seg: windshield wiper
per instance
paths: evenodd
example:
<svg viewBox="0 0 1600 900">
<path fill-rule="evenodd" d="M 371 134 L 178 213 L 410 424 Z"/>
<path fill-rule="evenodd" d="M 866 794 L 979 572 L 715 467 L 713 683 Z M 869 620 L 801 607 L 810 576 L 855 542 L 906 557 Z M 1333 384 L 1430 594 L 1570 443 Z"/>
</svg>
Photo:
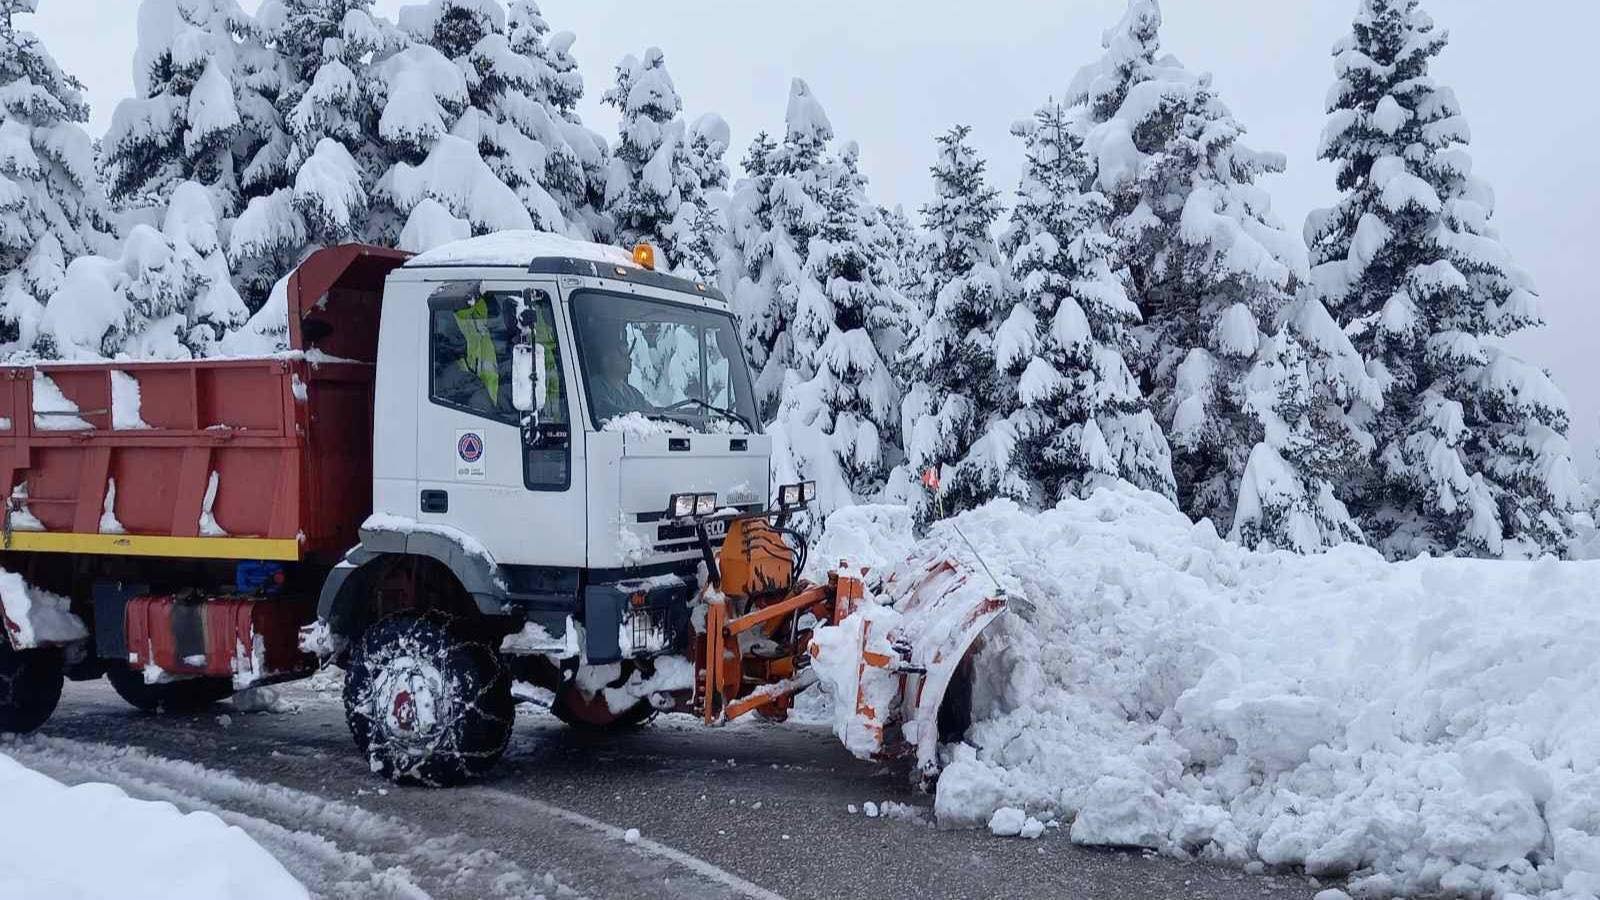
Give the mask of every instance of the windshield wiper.
<svg viewBox="0 0 1600 900">
<path fill-rule="evenodd" d="M 688 405 L 694 405 L 707 411 L 719 414 L 726 418 L 739 423 L 752 433 L 756 432 L 754 426 L 743 414 L 734 410 L 717 406 L 699 398 L 687 398 L 671 405 L 673 408 Z"/>
<path fill-rule="evenodd" d="M 663 411 L 655 412 L 641 412 L 637 414 L 648 420 L 658 421 L 685 426 L 689 426 L 693 424 L 687 417 L 681 416 L 675 416 Z"/>
</svg>

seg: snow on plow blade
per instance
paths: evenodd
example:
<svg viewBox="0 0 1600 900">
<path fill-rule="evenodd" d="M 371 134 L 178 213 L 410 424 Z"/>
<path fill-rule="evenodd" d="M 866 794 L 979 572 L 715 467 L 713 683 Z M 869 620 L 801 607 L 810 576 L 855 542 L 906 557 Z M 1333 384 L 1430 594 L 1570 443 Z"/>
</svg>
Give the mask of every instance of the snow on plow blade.
<svg viewBox="0 0 1600 900">
<path fill-rule="evenodd" d="M 686 708 L 700 711 L 707 725 L 719 725 L 756 712 L 775 720 L 785 718 L 796 695 L 817 683 L 833 698 L 834 730 L 852 753 L 863 759 L 911 757 L 925 783 L 937 774 L 939 744 L 962 738 L 971 722 L 972 661 L 986 633 L 1008 608 L 1006 596 L 991 582 L 938 551 L 892 563 L 888 575 L 869 591 L 870 572 L 845 562 L 818 585 L 796 577 L 803 555 L 786 540 L 804 541 L 785 527 L 785 512 L 729 516 L 725 540 L 715 555 L 705 543 L 709 578 L 700 595 L 706 614 L 695 649 L 695 691 Z"/>
<path fill-rule="evenodd" d="M 883 583 L 881 597 L 866 596 L 857 580 L 854 598 L 839 592 L 834 626 L 817 630 L 809 650 L 819 680 L 834 698 L 834 730 L 852 753 L 862 759 L 913 756 L 917 773 L 926 780 L 937 774 L 939 743 L 959 739 L 969 723 L 972 695 L 971 664 L 986 632 L 1007 609 L 1006 597 L 990 582 L 945 557 L 907 562 Z"/>
</svg>

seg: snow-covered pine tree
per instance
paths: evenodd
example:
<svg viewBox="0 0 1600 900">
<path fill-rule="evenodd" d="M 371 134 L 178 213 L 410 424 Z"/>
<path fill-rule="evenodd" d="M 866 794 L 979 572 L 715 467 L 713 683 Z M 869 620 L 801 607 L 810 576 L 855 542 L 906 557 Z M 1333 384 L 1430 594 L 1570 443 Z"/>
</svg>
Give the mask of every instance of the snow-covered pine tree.
<svg viewBox="0 0 1600 900">
<path fill-rule="evenodd" d="M 0 274 L 0 352 L 29 351 L 38 337 L 42 304 L 60 288 L 70 258 L 98 250 L 106 242 L 103 194 L 96 174 L 93 145 L 81 125 L 89 117 L 80 82 L 62 71 L 35 35 L 19 28 L 15 16 L 34 12 L 37 0 L 0 0 Z"/>
<path fill-rule="evenodd" d="M 510 50 L 527 61 L 531 71 L 499 100 L 497 118 L 522 132 L 540 148 L 531 159 L 517 160 L 530 169 L 528 176 L 554 198 L 567 219 L 567 228 L 579 237 L 591 238 L 608 230 L 601 216 L 609 151 L 604 137 L 583 126 L 576 108 L 584 93 L 583 81 L 570 52 L 575 37 L 569 32 L 552 33 L 533 0 L 513 0 L 509 7 L 506 36 Z M 530 86 L 519 82 L 530 75 L 534 81 Z"/>
<path fill-rule="evenodd" d="M 1369 418 L 1376 445 L 1377 468 L 1359 487 L 1352 501 L 1369 536 L 1391 557 L 1428 553 L 1480 556 L 1562 552 L 1568 543 L 1567 514 L 1576 504 L 1578 487 L 1567 439 L 1567 400 L 1544 372 L 1508 352 L 1500 338 L 1540 321 L 1531 278 L 1515 265 L 1493 225 L 1494 192 L 1472 172 L 1468 128 L 1454 93 L 1431 77 L 1431 62 L 1445 49 L 1447 38 L 1415 0 L 1362 0 L 1352 31 L 1335 46 L 1337 79 L 1330 93 L 1321 156 L 1337 165 L 1341 203 L 1309 217 L 1305 234 L 1312 251 L 1314 291 L 1350 334 L 1381 382 L 1385 406 Z"/>
<path fill-rule="evenodd" d="M 477 233 L 516 228 L 565 232 L 567 221 L 558 203 L 538 182 L 543 173 L 533 165 L 544 158 L 546 149 L 518 127 L 503 121 L 506 109 L 527 96 L 522 91 L 538 88 L 538 72 L 526 58 L 512 51 L 505 33 L 505 10 L 498 0 L 432 0 L 402 8 L 399 26 L 413 44 L 378 64 L 379 133 L 397 160 L 380 178 L 374 193 L 385 208 L 381 217 L 405 224 L 420 206 L 423 216 L 437 216 L 437 207 L 422 204 L 430 198 Z"/>
<path fill-rule="evenodd" d="M 997 333 L 996 366 L 1009 377 L 1005 387 L 1015 393 L 1005 398 L 1016 437 L 1015 467 L 1028 483 L 1032 501 L 1045 505 L 1085 491 L 1104 479 L 1118 479 L 1171 497 L 1175 496 L 1170 448 L 1123 356 L 1135 350 L 1132 333 L 1142 319 L 1113 264 L 1117 244 L 1105 230 L 1112 206 L 1101 193 L 1085 190 L 1092 172 L 1062 105 L 1052 102 L 1013 129 L 1026 147 L 1025 171 L 1003 244 L 1021 297 Z"/>
<path fill-rule="evenodd" d="M 194 181 L 209 186 L 224 217 L 236 215 L 252 197 L 265 195 L 287 183 L 289 140 L 272 96 L 281 80 L 276 55 L 265 46 L 255 22 L 232 0 L 144 0 L 140 3 L 138 38 L 134 67 L 136 96 L 119 102 L 101 150 L 110 196 L 125 208 L 163 207 L 179 182 Z"/>
<path fill-rule="evenodd" d="M 628 55 L 616 66 L 615 84 L 603 95 L 602 102 L 619 110 L 619 139 L 612 152 L 605 208 L 615 227 L 614 241 L 627 248 L 644 241 L 658 246 L 669 260 L 676 260 L 676 247 L 667 248 L 663 228 L 672 218 L 677 204 L 675 166 L 685 135 L 681 120 L 682 104 L 659 48 L 651 47 L 642 58 Z"/>
<path fill-rule="evenodd" d="M 690 125 L 688 141 L 678 168 L 680 204 L 666 230 L 670 243 L 676 247 L 679 257 L 676 267 L 683 273 L 705 281 L 715 280 L 727 239 L 728 172 L 725 157 L 731 138 L 729 126 L 720 115 L 704 113 Z"/>
<path fill-rule="evenodd" d="M 925 290 L 932 299 L 931 315 L 904 351 L 905 376 L 909 385 L 902 407 L 908 465 L 914 474 L 936 468 L 940 474 L 938 497 L 945 513 L 956 514 L 1002 495 L 1029 502 L 1033 493 L 1014 457 L 1018 434 L 1010 415 L 1016 408 L 1015 390 L 996 359 L 996 336 L 1018 298 L 992 231 L 1001 211 L 999 192 L 986 183 L 986 166 L 967 141 L 971 128 L 958 125 L 938 138 L 939 156 L 932 168 L 934 199 L 921 210 L 927 232 Z M 920 521 L 934 514 L 931 496 L 923 495 L 915 510 Z"/>
<path fill-rule="evenodd" d="M 1118 242 L 1130 293 L 1145 321 L 1135 331 L 1140 350 L 1130 361 L 1171 444 L 1180 505 L 1194 518 L 1209 517 L 1223 528 L 1234 519 L 1237 487 L 1263 427 L 1245 406 L 1244 382 L 1266 333 L 1297 289 L 1297 277 L 1305 268 L 1304 247 L 1286 233 L 1271 211 L 1268 194 L 1256 183 L 1262 176 L 1284 170 L 1283 155 L 1253 151 L 1239 142 L 1244 130 L 1218 96 L 1208 75 L 1191 74 L 1177 59 L 1159 52 L 1160 11 L 1156 0 L 1131 0 L 1126 15 L 1104 38 L 1104 58 L 1078 72 L 1070 91 L 1073 114 L 1095 172 L 1093 184 L 1112 204 L 1110 232 Z"/>
<path fill-rule="evenodd" d="M 908 310 L 916 310 L 916 325 L 932 308 L 931 297 L 926 303 L 922 302 L 921 292 L 923 273 L 922 234 L 900 205 L 891 208 L 879 206 L 876 215 L 882 227 L 883 248 L 882 255 L 893 265 L 894 273 L 893 285 L 907 304 Z"/>
<path fill-rule="evenodd" d="M 388 165 L 391 155 L 379 140 L 379 111 L 369 87 L 379 83 L 372 70 L 405 45 L 405 38 L 393 25 L 370 14 L 371 0 L 264 0 L 256 15 L 257 33 L 276 56 L 274 67 L 259 74 L 260 91 L 273 96 L 288 139 L 281 187 L 251 197 L 230 228 L 228 254 L 238 288 L 254 310 L 264 304 L 274 284 L 318 244 L 331 241 L 393 239 L 400 226 L 392 221 L 374 225 L 368 199 L 377 175 Z"/>
<path fill-rule="evenodd" d="M 899 347 L 901 299 L 887 280 L 893 267 L 877 255 L 883 241 L 875 239 L 876 209 L 866 197 L 866 180 L 859 170 L 859 149 L 852 141 L 828 158 L 817 200 L 822 214 L 820 227 L 809 243 L 792 328 L 798 370 L 813 373 L 808 381 L 788 385 L 779 422 L 823 433 L 851 492 L 859 498 L 879 493 L 891 468 L 899 462 L 899 391 L 884 354 Z"/>
<path fill-rule="evenodd" d="M 824 110 L 804 81 L 797 79 L 791 85 L 783 143 L 759 133 L 744 161 L 746 177 L 737 185 L 731 202 L 729 250 L 725 257 L 721 280 L 730 288 L 749 359 L 759 374 L 756 388 L 764 416 L 776 419 L 775 469 L 783 476 L 817 479 L 824 512 L 877 492 L 897 458 L 896 386 L 882 350 L 902 340 L 896 327 L 901 301 L 885 278 L 893 267 L 877 253 L 887 240 L 876 234 L 876 209 L 868 202 L 854 144 L 833 151 L 833 129 Z"/>
<path fill-rule="evenodd" d="M 248 312 L 230 280 L 218 233 L 219 221 L 214 188 L 192 181 L 179 183 L 165 207 L 159 229 L 143 222 L 132 227 L 114 255 L 83 255 L 72 261 L 57 292 L 50 298 L 41 320 L 39 344 L 51 354 L 73 359 L 115 358 L 174 359 L 208 355 L 225 333 L 244 324 Z"/>
<path fill-rule="evenodd" d="M 1383 403 L 1378 381 L 1367 372 L 1364 361 L 1321 303 L 1308 292 L 1283 315 L 1278 332 L 1262 344 L 1246 383 L 1247 405 L 1263 427 L 1262 441 L 1253 448 L 1242 479 L 1231 538 L 1250 547 L 1286 549 L 1304 553 L 1345 542 L 1362 542 L 1366 537 L 1336 491 L 1364 472 L 1374 444 L 1361 422 Z"/>
<path fill-rule="evenodd" d="M 722 274 L 741 328 L 746 355 L 757 376 L 755 391 L 764 419 L 776 413 L 787 372 L 795 369 L 800 380 L 807 380 L 815 373 L 801 369 L 802 361 L 796 359 L 791 331 L 800 295 L 809 285 L 803 269 L 811 240 L 821 227 L 824 209 L 818 199 L 826 177 L 826 150 L 833 136 L 832 125 L 804 82 L 797 79 L 791 87 L 784 141 L 776 144 L 765 131 L 757 135 L 742 164 L 747 177 L 736 186 L 730 210 L 730 248 Z"/>
<path fill-rule="evenodd" d="M 1600 523 L 1600 450 L 1596 450 L 1595 459 L 1591 460 L 1589 477 L 1585 483 L 1588 499 L 1588 506 L 1595 521 Z"/>
<path fill-rule="evenodd" d="M 1591 461 L 1592 468 L 1584 487 L 1585 497 L 1581 503 L 1581 508 L 1572 517 L 1574 539 L 1569 548 L 1568 557 L 1577 560 L 1600 559 L 1600 518 L 1600 461 Z"/>
<path fill-rule="evenodd" d="M 730 138 L 726 122 L 714 115 L 700 117 L 690 128 L 681 118 L 682 104 L 659 48 L 649 48 L 642 59 L 629 55 L 617 66 L 615 86 L 604 95 L 604 102 L 620 111 L 619 139 L 612 153 L 605 208 L 614 229 L 613 240 L 624 248 L 647 242 L 659 248 L 668 269 L 699 278 L 710 278 L 716 273 L 717 249 L 725 229 L 720 208 L 708 194 L 726 189 L 727 172 L 723 158 Z"/>
</svg>

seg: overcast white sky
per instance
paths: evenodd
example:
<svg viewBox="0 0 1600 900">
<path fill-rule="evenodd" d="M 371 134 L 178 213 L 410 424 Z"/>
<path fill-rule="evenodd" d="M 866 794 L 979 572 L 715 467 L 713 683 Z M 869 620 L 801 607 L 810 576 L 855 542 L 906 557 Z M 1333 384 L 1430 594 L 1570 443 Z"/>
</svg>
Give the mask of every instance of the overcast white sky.
<svg viewBox="0 0 1600 900">
<path fill-rule="evenodd" d="M 1020 168 L 1020 154 L 1007 128 L 1052 94 L 1060 96 L 1075 69 L 1097 52 L 1101 31 L 1119 17 L 1124 0 L 812 0 L 800 4 L 770 0 L 539 0 L 551 27 L 577 33 L 576 53 L 590 89 L 585 111 L 589 124 L 610 134 L 616 118 L 598 105 L 598 96 L 621 55 L 660 45 L 690 114 L 720 112 L 733 126 L 735 163 L 758 129 L 781 130 L 790 77 L 809 80 L 841 136 L 859 141 L 876 199 L 913 210 L 928 198 L 933 136 L 955 122 L 969 123 L 1000 187 L 1011 190 Z M 1456 89 L 1472 125 L 1477 166 L 1499 192 L 1499 224 L 1507 243 L 1538 280 L 1550 325 L 1517 342 L 1533 360 L 1552 370 L 1571 400 L 1580 465 L 1589 466 L 1600 437 L 1600 310 L 1592 278 L 1600 220 L 1600 109 L 1592 93 L 1592 41 L 1600 29 L 1600 4 L 1587 0 L 1425 0 L 1425 5 L 1454 38 L 1435 74 Z M 1256 146 L 1288 153 L 1291 171 L 1271 184 L 1280 214 L 1297 232 L 1307 210 L 1333 201 L 1332 170 L 1314 159 L 1331 72 L 1330 44 L 1348 28 L 1356 0 L 1166 0 L 1165 44 L 1191 67 L 1210 71 Z M 95 134 L 102 133 L 117 100 L 131 93 L 136 0 L 42 0 L 33 24 L 61 64 L 88 85 Z M 376 10 L 392 16 L 403 0 L 375 0 Z"/>
</svg>

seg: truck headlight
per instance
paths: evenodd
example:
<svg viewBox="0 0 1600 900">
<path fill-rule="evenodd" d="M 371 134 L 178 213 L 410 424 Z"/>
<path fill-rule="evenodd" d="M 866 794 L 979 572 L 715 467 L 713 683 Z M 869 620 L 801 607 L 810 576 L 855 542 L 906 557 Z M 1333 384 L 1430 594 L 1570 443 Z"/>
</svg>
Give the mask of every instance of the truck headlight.
<svg viewBox="0 0 1600 900">
<path fill-rule="evenodd" d="M 682 519 L 697 516 L 708 516 L 714 514 L 718 507 L 718 495 L 714 493 L 683 493 L 672 495 L 669 502 L 668 514 L 671 518 Z"/>
<path fill-rule="evenodd" d="M 797 483 L 781 486 L 779 490 L 779 505 L 784 508 L 796 508 L 812 502 L 816 499 L 817 487 L 814 481 Z"/>
</svg>

